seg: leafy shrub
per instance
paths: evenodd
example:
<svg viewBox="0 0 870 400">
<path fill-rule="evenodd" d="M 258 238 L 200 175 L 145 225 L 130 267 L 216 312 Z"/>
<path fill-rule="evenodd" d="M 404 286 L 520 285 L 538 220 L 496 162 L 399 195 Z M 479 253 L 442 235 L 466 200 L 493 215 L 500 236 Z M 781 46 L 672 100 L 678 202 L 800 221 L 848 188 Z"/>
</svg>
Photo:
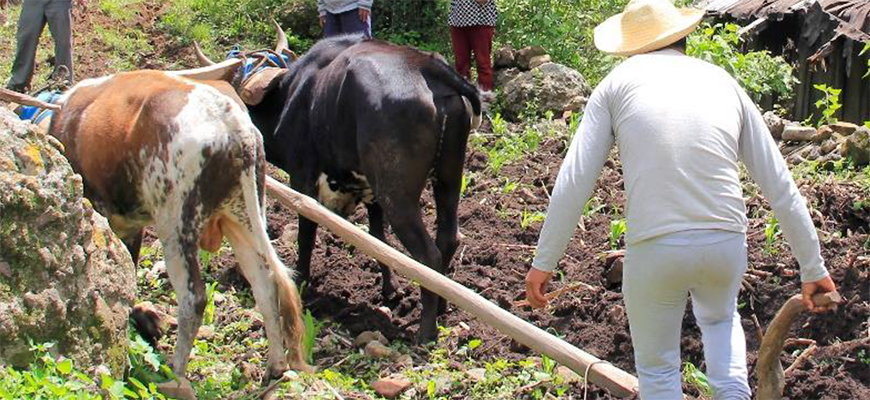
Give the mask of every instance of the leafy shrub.
<svg viewBox="0 0 870 400">
<path fill-rule="evenodd" d="M 28 370 L 20 371 L 10 367 L 0 367 L 0 399 L 48 399 L 71 400 L 97 400 L 101 398 L 93 380 L 75 369 L 73 361 L 62 357 L 56 358 L 48 354 L 48 350 L 53 347 L 52 343 L 32 345 L 30 350 L 34 353 L 36 358 Z"/>
<path fill-rule="evenodd" d="M 815 102 L 815 107 L 820 110 L 822 115 L 818 122 L 819 127 L 823 125 L 837 122 L 836 114 L 842 106 L 839 99 L 842 89 L 837 89 L 830 87 L 825 84 L 817 84 L 813 87 L 823 93 L 824 97 Z"/>
<path fill-rule="evenodd" d="M 780 103 L 786 101 L 792 97 L 792 89 L 797 80 L 793 74 L 793 68 L 780 56 L 772 57 L 768 51 L 752 51 L 745 54 L 739 52 L 738 47 L 741 40 L 737 34 L 739 27 L 734 24 L 717 24 L 712 26 L 705 24 L 688 38 L 687 54 L 720 66 L 733 76 L 748 93 L 757 104 L 765 94 L 777 96 Z"/>
</svg>

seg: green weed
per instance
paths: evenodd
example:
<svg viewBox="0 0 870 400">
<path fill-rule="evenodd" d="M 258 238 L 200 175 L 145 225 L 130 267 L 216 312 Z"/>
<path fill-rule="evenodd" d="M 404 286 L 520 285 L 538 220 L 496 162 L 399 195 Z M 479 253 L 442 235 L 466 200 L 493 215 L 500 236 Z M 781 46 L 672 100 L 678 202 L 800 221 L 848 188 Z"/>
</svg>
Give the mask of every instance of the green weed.
<svg viewBox="0 0 870 400">
<path fill-rule="evenodd" d="M 30 351 L 34 353 L 35 359 L 27 370 L 18 370 L 10 366 L 0 367 L 0 399 L 48 399 L 71 400 L 97 400 L 101 398 L 93 380 L 76 369 L 72 360 L 61 357 L 55 358 L 48 353 L 49 349 L 53 347 L 54 343 L 36 344 L 31 343 Z"/>
<path fill-rule="evenodd" d="M 597 213 L 607 205 L 605 204 L 601 204 L 599 198 L 594 196 L 588 200 L 584 206 L 582 217 L 589 217 Z"/>
<path fill-rule="evenodd" d="M 713 391 L 705 374 L 696 367 L 689 361 L 683 363 L 683 369 L 682 373 L 684 381 L 690 385 L 698 389 L 705 397 L 713 397 Z"/>
<path fill-rule="evenodd" d="M 610 232 L 609 241 L 611 249 L 615 250 L 619 248 L 620 241 L 625 233 L 627 228 L 625 219 L 617 219 L 611 221 L 610 226 Z"/>
<path fill-rule="evenodd" d="M 309 310 L 306 310 L 303 318 L 303 322 L 305 330 L 303 340 L 303 347 L 307 361 L 313 364 L 313 355 L 315 343 L 324 324 L 324 323 L 315 319 Z"/>
<path fill-rule="evenodd" d="M 824 97 L 815 102 L 815 107 L 821 111 L 822 115 L 818 122 L 817 126 L 820 126 L 837 122 L 836 114 L 842 106 L 840 103 L 839 98 L 842 89 L 837 89 L 830 87 L 825 84 L 816 84 L 812 86 L 823 93 Z"/>
<path fill-rule="evenodd" d="M 777 240 L 781 233 L 779 225 L 778 220 L 773 213 L 769 213 L 765 224 L 764 233 L 765 237 L 764 252 L 766 254 L 775 254 L 777 251 L 776 246 Z"/>
<path fill-rule="evenodd" d="M 538 211 L 532 212 L 525 209 L 522 211 L 520 225 L 523 230 L 527 230 L 532 224 L 544 221 L 547 214 Z"/>
</svg>

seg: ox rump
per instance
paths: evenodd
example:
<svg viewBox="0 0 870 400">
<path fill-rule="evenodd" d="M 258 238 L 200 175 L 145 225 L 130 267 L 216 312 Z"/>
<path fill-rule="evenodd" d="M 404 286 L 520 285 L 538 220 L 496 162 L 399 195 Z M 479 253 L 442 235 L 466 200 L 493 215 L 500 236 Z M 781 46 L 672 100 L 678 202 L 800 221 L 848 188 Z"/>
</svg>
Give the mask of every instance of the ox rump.
<svg viewBox="0 0 870 400">
<path fill-rule="evenodd" d="M 447 270 L 459 243 L 457 213 L 467 140 L 470 130 L 479 123 L 481 108 L 478 90 L 460 76 L 440 55 L 376 40 L 365 39 L 361 34 L 323 39 L 287 68 L 265 68 L 247 78 L 240 91 L 254 123 L 264 135 L 266 160 L 289 173 L 291 186 L 299 192 L 316 198 L 340 214 L 348 214 L 362 202 L 367 207 L 371 234 L 385 242 L 385 222 L 393 226 L 393 231 L 412 257 L 441 273 Z M 299 256 L 297 268 L 301 281 L 311 278 L 310 265 L 317 224 L 300 215 L 298 238 Z M 443 299 L 423 288 L 421 321 L 417 341 L 428 341 L 437 338 L 436 318 L 444 305 Z M 428 181 L 432 183 L 437 212 L 435 240 L 428 234 L 421 215 L 419 199 Z M 397 285 L 388 267 L 381 264 L 383 300 L 394 299 Z M 278 54 L 287 47 L 279 26 Z M 196 52 L 203 65 L 214 64 L 196 47 Z"/>
<path fill-rule="evenodd" d="M 229 239 L 243 274 L 251 285 L 258 308 L 263 315 L 269 345 L 267 378 L 279 376 L 289 368 L 308 370 L 301 343 L 304 331 L 301 318 L 301 306 L 296 286 L 271 245 L 266 230 L 264 199 L 265 162 L 262 136 L 251 121 L 233 87 L 221 79 L 228 79 L 239 61 L 232 60 L 215 67 L 182 72 L 138 71 L 82 81 L 67 92 L 60 101 L 61 107 L 53 116 L 49 132 L 63 144 L 65 154 L 75 171 L 83 176 L 86 196 L 109 221 L 111 226 L 128 248 L 135 264 L 138 258 L 144 225 L 154 225 L 164 248 L 167 271 L 178 300 L 178 327 L 173 369 L 179 380 L 179 387 L 190 387 L 184 377 L 192 344 L 201 323 L 206 302 L 205 289 L 199 272 L 198 248 L 216 251 L 225 235 Z"/>
</svg>

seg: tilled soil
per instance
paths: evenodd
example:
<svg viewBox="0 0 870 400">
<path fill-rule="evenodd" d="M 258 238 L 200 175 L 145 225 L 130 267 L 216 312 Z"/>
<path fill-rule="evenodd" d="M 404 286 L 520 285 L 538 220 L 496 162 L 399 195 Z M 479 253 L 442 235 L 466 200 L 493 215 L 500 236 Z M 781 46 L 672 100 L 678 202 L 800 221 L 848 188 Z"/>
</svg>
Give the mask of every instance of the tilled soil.
<svg viewBox="0 0 870 400">
<path fill-rule="evenodd" d="M 531 260 L 541 225 L 539 221 L 522 229 L 522 212 L 544 211 L 566 146 L 565 140 L 550 139 L 533 154 L 504 168 L 496 178 L 486 170 L 486 155 L 478 151 L 468 151 L 466 173 L 475 173 L 462 198 L 459 215 L 462 242 L 453 261 L 450 277 L 506 309 L 590 353 L 634 374 L 632 345 L 619 284 L 607 284 L 604 256 L 609 249 L 610 223 L 625 205 L 618 163 L 609 160 L 594 195 L 604 207 L 582 221 L 561 263 L 552 290 L 578 281 L 593 285 L 593 289 L 578 289 L 557 298 L 545 312 L 513 307 L 513 303 L 524 298 L 524 276 Z M 798 182 L 813 209 L 814 220 L 822 233 L 824 258 L 847 303 L 833 313 L 801 316 L 795 323 L 790 336 L 815 340 L 820 348 L 786 377 L 786 399 L 849 399 L 870 398 L 870 340 L 868 336 L 870 266 L 866 257 L 870 211 L 853 203 L 867 198 L 866 191 L 856 185 L 825 182 Z M 353 333 L 377 328 L 391 339 L 413 341 L 420 313 L 418 288 L 402 278 L 404 297 L 383 300 L 378 263 L 321 228 L 312 263 L 312 280 L 305 285 L 304 302 L 319 317 L 335 320 Z M 772 251 L 765 251 L 764 229 L 767 206 L 759 195 L 751 195 L 747 201 L 751 224 L 748 239 L 750 269 L 764 271 L 750 277 L 738 300 L 747 338 L 752 386 L 755 382 L 754 365 L 760 341 L 753 316 L 765 327 L 788 297 L 799 292 L 799 267 L 782 239 L 777 239 Z M 483 340 L 476 352 L 476 357 L 520 359 L 533 355 L 530 351 L 452 305 L 439 321 L 442 326 L 455 326 L 464 321 L 472 328 L 463 334 Z M 296 214 L 271 201 L 268 207 L 269 230 L 274 239 L 284 235 L 279 248 L 288 266 L 294 264 Z M 688 305 L 683 323 L 682 358 L 704 369 L 700 334 Z M 430 194 L 420 200 L 431 230 L 434 223 L 434 209 Z M 787 347 L 781 358 L 784 368 L 792 364 L 802 346 Z M 367 221 L 362 206 L 351 220 L 363 226 Z M 590 398 L 613 398 L 603 389 L 590 392 Z M 514 191 L 505 194 L 505 180 L 521 183 Z M 391 244 L 399 247 L 396 237 L 388 237 Z M 694 388 L 686 387 L 687 393 L 696 393 Z"/>
</svg>

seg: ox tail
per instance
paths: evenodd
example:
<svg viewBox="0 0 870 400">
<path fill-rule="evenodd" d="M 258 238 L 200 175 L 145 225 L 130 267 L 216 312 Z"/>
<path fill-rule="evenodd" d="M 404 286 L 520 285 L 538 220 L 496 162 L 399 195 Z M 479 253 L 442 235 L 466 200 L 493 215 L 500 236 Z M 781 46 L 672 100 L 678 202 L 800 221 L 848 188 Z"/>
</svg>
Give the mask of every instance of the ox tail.
<svg viewBox="0 0 870 400">
<path fill-rule="evenodd" d="M 258 188 L 265 191 L 265 165 L 259 165 L 256 169 L 252 167 L 249 171 L 256 172 L 252 179 L 242 179 L 242 190 L 246 210 L 250 220 L 250 230 L 253 235 L 256 251 L 262 255 L 268 265 L 272 279 L 276 286 L 278 298 L 278 307 L 281 327 L 284 332 L 284 343 L 288 351 L 287 360 L 292 369 L 309 372 L 314 370 L 306 363 L 303 345 L 304 328 L 302 318 L 302 306 L 298 291 L 289 271 L 280 260 L 278 256 L 270 242 L 266 228 L 265 206 L 259 193 Z M 258 154 L 258 163 L 265 163 L 262 154 Z"/>
<path fill-rule="evenodd" d="M 443 83 L 457 91 L 463 98 L 464 103 L 471 119 L 471 128 L 476 129 L 480 126 L 482 111 L 482 107 L 478 89 L 467 81 L 445 62 L 440 60 L 432 60 L 430 70 L 434 72 L 441 79 Z"/>
</svg>

